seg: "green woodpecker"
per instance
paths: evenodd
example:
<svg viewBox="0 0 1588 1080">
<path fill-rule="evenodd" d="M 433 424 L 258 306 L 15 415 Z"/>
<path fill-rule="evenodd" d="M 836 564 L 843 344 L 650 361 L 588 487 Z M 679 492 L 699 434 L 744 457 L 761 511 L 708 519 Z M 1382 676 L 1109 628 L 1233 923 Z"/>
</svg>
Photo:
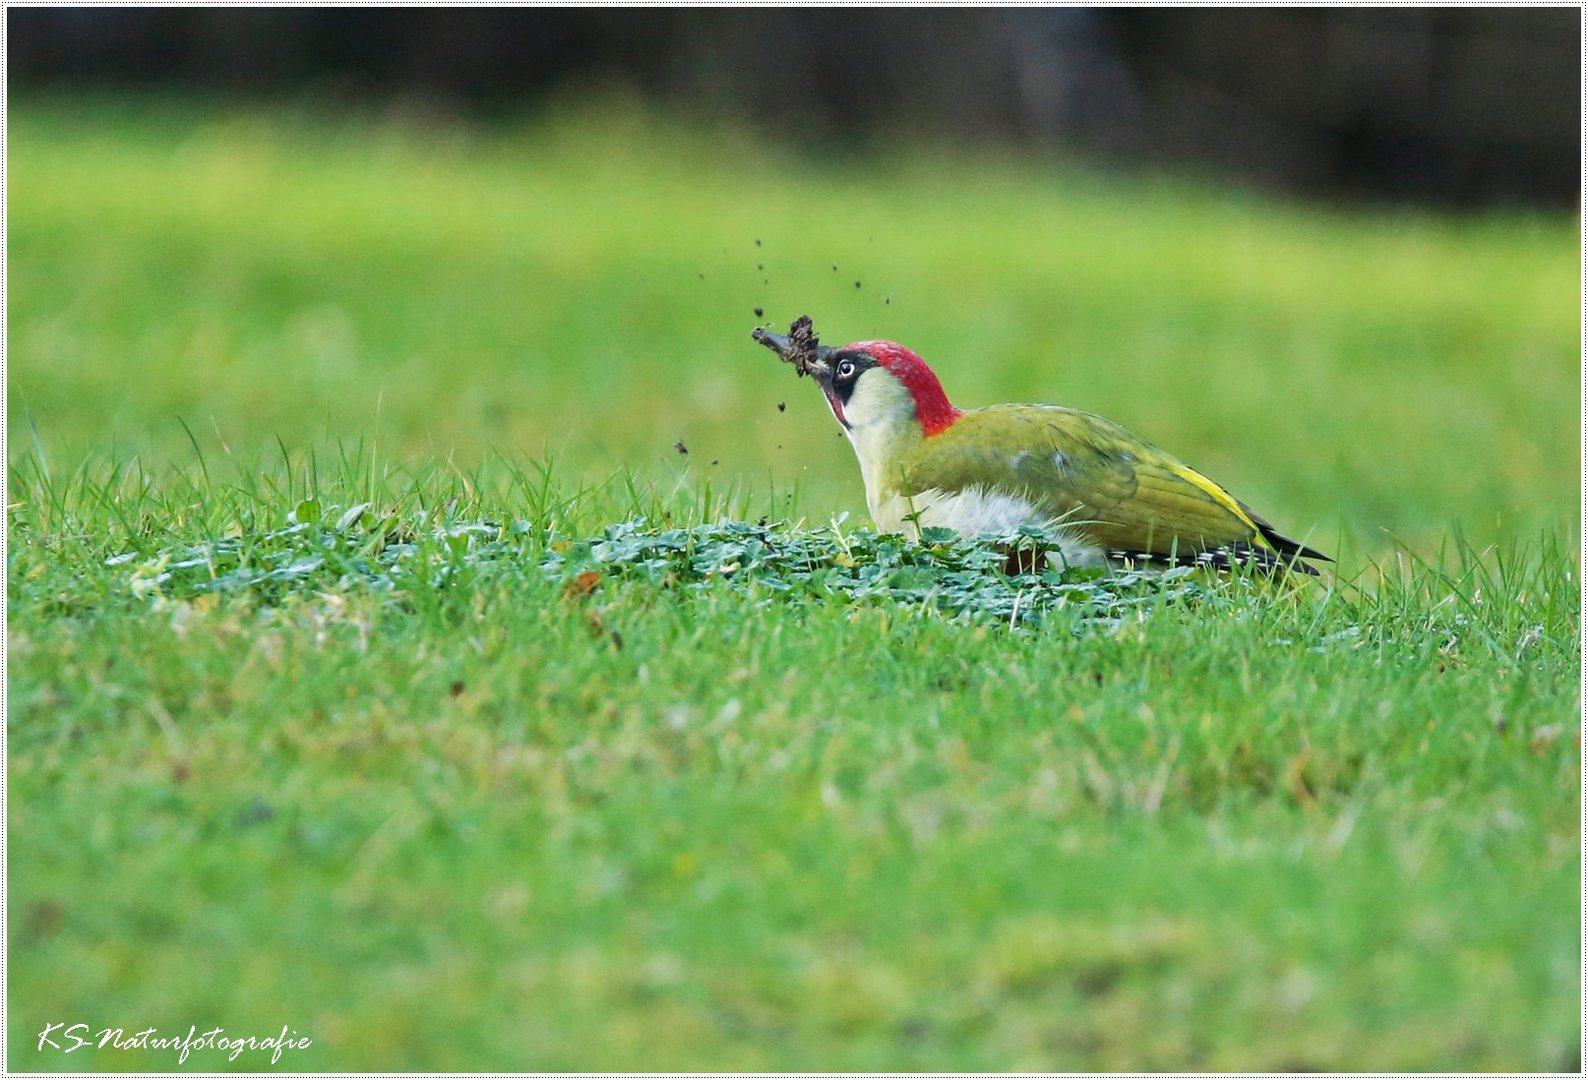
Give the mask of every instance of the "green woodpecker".
<svg viewBox="0 0 1588 1080">
<path fill-rule="evenodd" d="M 1055 405 L 1007 404 L 962 411 L 951 404 L 933 370 L 911 350 L 891 341 L 861 341 L 836 349 L 819 344 L 807 316 L 798 319 L 786 337 L 758 328 L 752 336 L 816 380 L 859 461 L 870 512 L 879 530 L 917 535 L 922 527 L 945 527 L 962 536 L 1007 532 L 1034 524 L 1050 536 L 1048 559 L 1065 566 L 1098 566 L 1109 562 L 1229 566 L 1240 563 L 1269 571 L 1318 572 L 1300 560 L 1329 558 L 1285 536 L 1214 481 L 1100 416 Z"/>
</svg>

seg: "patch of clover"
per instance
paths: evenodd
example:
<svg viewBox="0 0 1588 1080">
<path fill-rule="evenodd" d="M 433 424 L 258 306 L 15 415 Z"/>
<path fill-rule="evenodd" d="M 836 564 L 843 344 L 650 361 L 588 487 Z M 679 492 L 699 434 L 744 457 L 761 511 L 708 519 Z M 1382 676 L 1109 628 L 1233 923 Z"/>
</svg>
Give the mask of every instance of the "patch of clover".
<svg viewBox="0 0 1588 1080">
<path fill-rule="evenodd" d="M 598 587 L 737 592 L 760 604 L 797 603 L 892 605 L 961 620 L 989 620 L 1034 628 L 1058 610 L 1087 621 L 1119 622 L 1150 604 L 1210 598 L 1227 585 L 1191 568 L 1160 570 L 1054 568 L 1009 574 L 1011 551 L 1040 549 L 1043 535 L 1030 527 L 1004 536 L 965 540 L 946 530 L 926 528 L 919 539 L 833 525 L 812 530 L 776 523 L 727 521 L 684 528 L 633 520 L 613 524 L 590 536 L 564 536 L 528 521 L 454 520 L 432 511 L 384 515 L 367 503 L 333 514 L 306 500 L 280 529 L 238 534 L 160 552 L 151 557 L 117 556 L 109 563 L 127 566 L 132 593 L 177 598 L 246 593 L 269 604 L 288 596 L 365 589 L 401 593 L 422 589 L 466 588 L 481 579 L 537 574 L 582 595 Z"/>
</svg>

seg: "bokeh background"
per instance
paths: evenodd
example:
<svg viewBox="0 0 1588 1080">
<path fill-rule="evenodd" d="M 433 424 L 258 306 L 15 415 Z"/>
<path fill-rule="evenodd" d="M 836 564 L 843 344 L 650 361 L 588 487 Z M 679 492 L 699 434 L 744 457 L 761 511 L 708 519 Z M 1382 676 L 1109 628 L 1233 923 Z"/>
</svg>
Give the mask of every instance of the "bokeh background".
<svg viewBox="0 0 1588 1080">
<path fill-rule="evenodd" d="M 56 8 L 13 11 L 11 77 L 22 88 L 98 87 L 259 100 L 384 102 L 391 107 L 497 117 L 548 107 L 564 94 L 617 86 L 682 109 L 748 121 L 764 131 L 864 144 L 920 135 L 1089 154 L 1130 165 L 1177 163 L 1323 198 L 1398 197 L 1472 206 L 1507 198 L 1569 206 L 1577 194 L 1578 16 L 1570 8 L 1349 10 L 1034 9 L 933 11 L 845 10 L 190 10 L 148 11 Z"/>
</svg>

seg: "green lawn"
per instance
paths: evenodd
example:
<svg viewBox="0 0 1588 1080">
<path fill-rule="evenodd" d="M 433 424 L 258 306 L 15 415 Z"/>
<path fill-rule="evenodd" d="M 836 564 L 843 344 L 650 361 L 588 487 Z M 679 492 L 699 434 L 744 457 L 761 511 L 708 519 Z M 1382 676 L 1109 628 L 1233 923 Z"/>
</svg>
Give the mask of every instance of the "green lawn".
<svg viewBox="0 0 1588 1080">
<path fill-rule="evenodd" d="M 175 1069 L 174 1051 L 36 1050 L 45 1024 L 311 1037 L 279 1069 L 1577 1070 L 1581 1053 L 1577 221 L 1518 212 L 1463 218 L 1292 205 L 1190 182 L 1111 178 L 1024 159 L 920 148 L 850 157 L 686 126 L 616 103 L 503 129 L 13 97 L 8 118 L 8 1063 L 13 1070 Z M 932 361 L 958 404 L 1052 400 L 1107 414 L 1222 481 L 1288 533 L 1339 555 L 1338 573 L 1293 589 L 1189 577 L 1153 583 L 988 577 L 965 546 L 903 547 L 869 537 L 858 470 L 817 395 L 748 338 L 759 306 L 777 324 L 808 311 L 828 341 L 891 336 Z M 224 1054 L 201 1049 L 185 1068 L 227 1068 Z"/>
</svg>

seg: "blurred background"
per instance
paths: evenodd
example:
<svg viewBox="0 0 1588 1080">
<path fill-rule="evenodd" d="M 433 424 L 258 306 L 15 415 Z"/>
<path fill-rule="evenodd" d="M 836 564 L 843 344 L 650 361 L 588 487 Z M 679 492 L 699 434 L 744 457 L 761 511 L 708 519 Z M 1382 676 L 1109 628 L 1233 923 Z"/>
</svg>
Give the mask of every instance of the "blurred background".
<svg viewBox="0 0 1588 1080">
<path fill-rule="evenodd" d="M 1108 414 L 1224 481 L 1294 532 L 1432 543 L 1457 521 L 1485 536 L 1575 518 L 1580 35 L 1577 9 L 464 10 L 8 8 L 11 429 L 65 460 L 99 450 L 179 466 L 192 449 L 182 423 L 223 453 L 374 438 L 399 455 L 555 455 L 570 473 L 799 489 L 803 513 L 863 512 L 858 475 L 817 400 L 747 342 L 750 327 L 810 313 L 828 341 L 897 338 L 927 356 L 960 404 L 1052 400 Z"/>
<path fill-rule="evenodd" d="M 863 142 L 922 135 L 1072 150 L 1123 163 L 1179 162 L 1310 195 L 1414 198 L 1469 205 L 1509 199 L 1571 205 L 1578 191 L 1579 14 L 1575 8 L 1199 9 L 742 10 L 104 9 L 59 7 L 9 10 L 12 87 L 151 89 L 229 98 L 380 99 L 399 107 L 493 115 L 540 107 L 562 89 L 617 85 L 686 108 L 746 120 L 769 132 Z"/>
</svg>

